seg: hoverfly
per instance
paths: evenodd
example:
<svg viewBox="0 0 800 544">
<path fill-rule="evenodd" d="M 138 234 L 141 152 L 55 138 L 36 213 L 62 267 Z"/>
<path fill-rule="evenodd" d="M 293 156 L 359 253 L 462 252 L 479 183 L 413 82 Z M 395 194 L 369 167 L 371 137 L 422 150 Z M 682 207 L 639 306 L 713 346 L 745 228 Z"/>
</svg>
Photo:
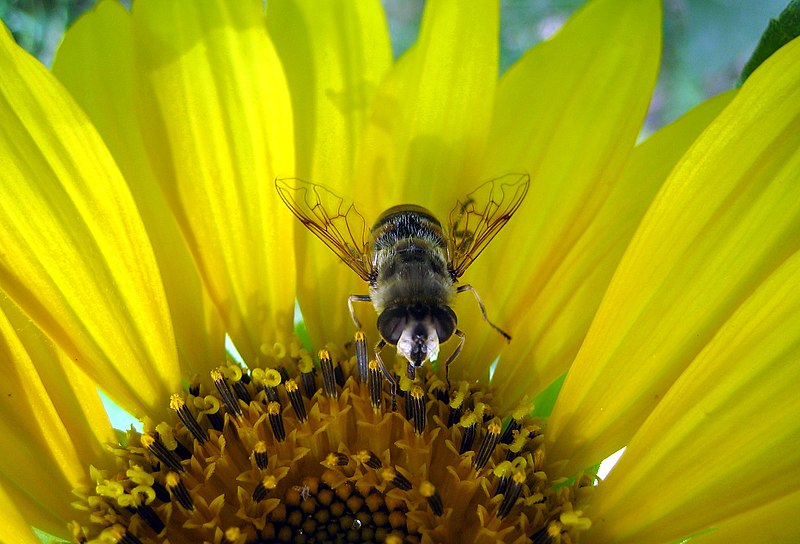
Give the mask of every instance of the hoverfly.
<svg viewBox="0 0 800 544">
<path fill-rule="evenodd" d="M 440 344 L 455 335 L 460 343 L 445 362 L 446 381 L 449 389 L 449 366 L 462 350 L 466 335 L 457 327 L 457 317 L 450 305 L 456 294 L 470 291 L 475 297 L 485 321 L 510 342 L 511 336 L 489 320 L 484 306 L 475 289 L 469 284 L 455 286 L 462 275 L 519 208 L 528 191 L 530 180 L 528 174 L 510 174 L 484 183 L 457 203 L 449 215 L 446 230 L 430 211 L 415 205 L 401 205 L 390 208 L 379 217 L 367 234 L 365 220 L 355 207 L 322 186 L 293 178 L 275 180 L 279 196 L 299 220 L 331 249 L 369 285 L 369 295 L 349 295 L 348 306 L 356 327 L 362 328 L 353 308 L 353 302 L 371 302 L 378 314 L 377 327 L 382 339 L 374 347 L 377 362 L 391 385 L 393 404 L 398 380 L 385 368 L 380 353 L 387 344 L 397 346 L 397 352 L 408 360 L 407 375 L 412 380 L 417 369 L 427 360 L 437 361 Z"/>
</svg>

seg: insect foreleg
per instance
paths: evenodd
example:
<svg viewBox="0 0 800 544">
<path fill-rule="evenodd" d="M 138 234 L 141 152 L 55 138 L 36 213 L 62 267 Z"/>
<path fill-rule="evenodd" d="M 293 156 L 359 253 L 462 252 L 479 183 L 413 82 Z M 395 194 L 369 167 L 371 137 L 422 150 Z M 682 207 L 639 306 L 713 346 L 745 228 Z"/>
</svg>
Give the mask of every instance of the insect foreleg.
<svg viewBox="0 0 800 544">
<path fill-rule="evenodd" d="M 389 382 L 390 388 L 392 411 L 396 411 L 397 407 L 396 400 L 396 395 L 398 383 L 395 377 L 390 373 L 382 360 L 380 353 L 381 351 L 387 344 L 385 340 L 381 339 L 375 346 L 374 350 L 375 352 L 376 360 L 381 368 L 382 372 Z"/>
<path fill-rule="evenodd" d="M 489 320 L 484 306 L 476 290 L 471 286 L 471 285 L 467 284 L 458 287 L 456 291 L 458 293 L 462 293 L 466 291 L 471 291 L 479 305 L 483 318 L 487 323 L 510 342 L 511 340 L 511 336 L 503 330 L 494 324 Z"/>
<path fill-rule="evenodd" d="M 350 295 L 348 299 L 348 306 L 354 323 L 358 329 L 361 329 L 361 325 L 359 320 L 356 315 L 353 305 L 353 302 L 371 302 L 371 299 L 369 295 Z"/>
</svg>

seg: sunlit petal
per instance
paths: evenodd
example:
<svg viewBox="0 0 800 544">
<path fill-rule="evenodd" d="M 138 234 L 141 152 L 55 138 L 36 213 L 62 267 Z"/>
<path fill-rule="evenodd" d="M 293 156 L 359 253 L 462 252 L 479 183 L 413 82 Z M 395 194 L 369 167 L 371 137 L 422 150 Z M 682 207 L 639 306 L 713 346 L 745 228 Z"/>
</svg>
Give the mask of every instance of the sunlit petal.
<svg viewBox="0 0 800 544">
<path fill-rule="evenodd" d="M 213 1 L 194 3 L 161 0 L 136 2 L 133 8 L 133 37 L 137 66 L 134 84 L 143 136 L 155 175 L 178 222 L 202 277 L 236 346 L 247 361 L 253 363 L 262 345 L 270 346 L 277 340 L 286 340 L 291 333 L 295 293 L 293 223 L 275 193 L 273 179 L 294 172 L 293 138 L 290 101 L 282 69 L 266 32 L 262 2 L 249 0 L 239 2 Z"/>
<path fill-rule="evenodd" d="M 800 517 L 796 515 L 800 508 L 800 491 L 796 491 L 790 494 L 763 505 L 754 505 L 752 509 L 717 524 L 714 529 L 692 539 L 692 544 L 727 544 L 733 542 L 768 542 L 772 544 L 795 544 L 800 533 Z"/>
<path fill-rule="evenodd" d="M 5 298 L 0 311 L 0 358 L 3 378 L 0 382 L 0 434 L 3 438 L 3 453 L 0 457 L 0 474 L 6 490 L 31 523 L 54 534 L 66 536 L 66 523 L 76 515 L 64 497 L 69 496 L 74 488 L 89 483 L 86 473 L 88 463 L 98 460 L 112 461 L 103 451 L 102 444 L 114 441 L 115 437 L 93 383 L 70 364 L 63 356 L 9 300 Z"/>
<path fill-rule="evenodd" d="M 180 384 L 180 376 L 167 304 L 153 254 L 135 204 L 109 153 L 83 113 L 44 68 L 15 45 L 5 30 L 0 31 L 0 70 L 4 75 L 0 84 L 0 161 L 3 165 L 3 182 L 0 187 L 0 284 L 12 299 L 82 368 L 129 410 L 142 414 L 147 410 L 157 414 L 164 410 L 163 398 Z"/>
<path fill-rule="evenodd" d="M 681 156 L 708 124 L 735 96 L 735 92 L 729 92 L 704 103 L 675 122 L 659 131 L 635 148 L 625 169 L 593 221 L 552 276 L 545 296 L 518 321 L 520 328 L 529 330 L 541 343 L 534 345 L 531 356 L 521 348 L 527 338 L 520 335 L 520 342 L 515 341 L 500 360 L 493 383 L 501 393 L 501 398 L 516 399 L 524 392 L 539 391 L 568 370 L 571 358 L 578 350 L 582 339 L 575 332 L 588 329 L 593 314 L 586 312 L 587 297 L 596 297 L 606 286 L 638 224 L 659 188 Z M 573 286 L 566 290 L 561 286 Z"/>
<path fill-rule="evenodd" d="M 593 246 L 586 243 L 603 237 L 608 222 L 597 217 L 607 206 L 641 128 L 655 82 L 659 61 L 661 22 L 659 1 L 602 0 L 585 5 L 553 38 L 534 47 L 503 75 L 499 85 L 482 178 L 490 179 L 508 172 L 529 172 L 532 188 L 517 214 L 464 278 L 481 292 L 490 314 L 499 325 L 509 328 L 514 340 L 505 354 L 508 358 L 564 369 L 571 362 L 613 270 L 607 261 L 588 282 L 585 271 L 611 254 L 622 252 L 633 221 L 615 237 Z M 465 372 L 482 375 L 493 358 L 486 356 L 502 347 L 503 339 L 483 323 L 473 302 L 462 300 L 459 316 L 469 334 L 464 356 Z M 644 189 L 640 197 L 643 202 L 652 189 Z M 475 363 L 466 370 L 467 360 Z"/>
<path fill-rule="evenodd" d="M 34 534 L 30 527 L 29 523 L 24 517 L 15 498 L 5 491 L 4 485 L 0 484 L 0 510 L 4 513 L 0 518 L 0 534 L 5 535 L 13 535 L 14 542 L 20 544 L 41 544 L 41 542 Z"/>
<path fill-rule="evenodd" d="M 126 180 L 137 205 L 150 238 L 165 285 L 182 369 L 187 375 L 207 371 L 222 360 L 224 345 L 219 318 L 205 293 L 196 268 L 176 222 L 154 177 L 139 127 L 134 86 L 135 61 L 133 47 L 132 22 L 130 14 L 119 2 L 111 0 L 102 2 L 68 30 L 58 50 L 52 70 L 87 113 L 110 149 Z"/>
<path fill-rule="evenodd" d="M 683 373 L 634 436 L 617 466 L 595 493 L 592 503 L 592 541 L 623 543 L 670 542 L 708 529 L 730 517 L 745 513 L 754 507 L 800 490 L 800 397 L 796 392 L 800 377 L 800 342 L 795 334 L 800 328 L 800 296 L 796 287 L 800 273 L 800 251 L 796 250 L 750 294 Z M 776 532 L 786 535 L 786 526 Z M 762 536 L 753 541 L 768 541 Z"/>
<path fill-rule="evenodd" d="M 379 88 L 361 149 L 356 174 L 358 197 L 372 219 L 392 205 L 411 202 L 425 206 L 442 215 L 453 207 L 456 196 L 478 183 L 492 111 L 497 74 L 499 7 L 496 1 L 484 1 L 467 3 L 435 1 L 426 4 L 418 40 L 393 67 Z"/>
<path fill-rule="evenodd" d="M 326 186 L 350 200 L 360 197 L 361 190 L 356 190 L 353 170 L 363 128 L 377 88 L 392 60 L 387 26 L 381 4 L 376 1 L 329 3 L 307 0 L 269 2 L 267 20 L 276 49 L 283 63 L 292 96 L 297 150 L 296 171 L 283 173 Z M 298 295 L 306 324 L 317 346 L 353 329 L 345 304 L 348 293 L 363 292 L 365 287 L 359 278 L 306 229 L 297 228 L 296 239 L 300 257 Z M 320 271 L 324 271 L 324 289 L 320 283 Z M 286 209 L 282 216 L 295 220 Z"/>
<path fill-rule="evenodd" d="M 646 215 L 618 269 L 563 388 L 549 427 L 549 449 L 557 458 L 570 459 L 567 472 L 583 469 L 626 443 L 678 377 L 747 297 L 800 246 L 800 188 L 796 181 L 800 175 L 800 61 L 800 42 L 795 41 L 781 50 L 747 81 L 731 104 L 720 114 L 678 164 Z"/>
</svg>

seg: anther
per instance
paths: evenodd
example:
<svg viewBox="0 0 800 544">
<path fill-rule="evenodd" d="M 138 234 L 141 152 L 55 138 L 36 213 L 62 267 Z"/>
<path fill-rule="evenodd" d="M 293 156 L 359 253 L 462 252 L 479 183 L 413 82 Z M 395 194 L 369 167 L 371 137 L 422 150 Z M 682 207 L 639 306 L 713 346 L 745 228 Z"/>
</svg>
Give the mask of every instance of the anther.
<svg viewBox="0 0 800 544">
<path fill-rule="evenodd" d="M 268 402 L 276 402 L 281 403 L 276 389 L 278 385 L 284 381 L 281 374 L 277 369 L 265 369 L 262 379 L 262 385 Z"/>
<path fill-rule="evenodd" d="M 410 421 L 413 420 L 413 416 L 412 407 L 409 401 L 409 397 L 411 389 L 414 384 L 410 378 L 406 375 L 402 375 L 399 380 L 399 392 L 401 396 L 405 399 L 404 406 L 405 404 L 405 418 Z"/>
<path fill-rule="evenodd" d="M 473 462 L 473 466 L 475 470 L 480 471 L 486 465 L 499 441 L 501 429 L 500 425 L 496 423 L 490 423 L 487 428 L 487 432 L 482 441 L 481 446 Z"/>
<path fill-rule="evenodd" d="M 434 485 L 426 480 L 420 483 L 419 493 L 424 497 L 425 497 L 432 511 L 435 515 L 440 516 L 443 514 L 443 504 L 440 496 Z"/>
<path fill-rule="evenodd" d="M 135 507 L 136 512 L 149 527 L 157 534 L 161 533 L 165 526 L 164 522 L 160 518 L 153 508 L 144 503 L 141 503 Z"/>
<path fill-rule="evenodd" d="M 514 439 L 514 432 L 522 428 L 521 422 L 516 419 L 512 416 L 509 422 L 500 439 L 500 442 L 504 444 L 510 444 Z"/>
<path fill-rule="evenodd" d="M 393 485 L 402 490 L 407 491 L 412 488 L 412 483 L 404 476 L 391 468 L 386 468 L 381 471 L 381 477 L 384 481 L 392 483 Z"/>
<path fill-rule="evenodd" d="M 327 455 L 323 464 L 328 467 L 332 468 L 336 466 L 347 466 L 350 460 L 348 456 L 341 452 L 332 452 Z"/>
<path fill-rule="evenodd" d="M 447 424 L 448 428 L 459 422 L 463 414 L 464 404 L 467 392 L 468 385 L 462 381 L 462 385 L 449 403 L 450 410 L 449 412 Z"/>
<path fill-rule="evenodd" d="M 335 383 L 340 387 L 344 387 L 345 381 L 344 373 L 341 365 L 334 365 L 334 371 Z"/>
<path fill-rule="evenodd" d="M 187 460 L 191 458 L 192 454 L 184 445 L 175 438 L 173 428 L 172 426 L 165 422 L 162 422 L 156 425 L 155 430 L 158 435 L 159 439 L 166 449 L 178 456 L 180 460 Z"/>
<path fill-rule="evenodd" d="M 533 544 L 550 544 L 561 541 L 561 533 L 563 526 L 560 522 L 555 520 L 548 523 L 549 524 L 530 536 Z"/>
<path fill-rule="evenodd" d="M 170 399 L 170 408 L 174 410 L 186 429 L 191 433 L 195 440 L 196 440 L 202 444 L 207 440 L 207 435 L 204 429 L 199 424 L 181 397 L 177 394 L 173 394 Z"/>
<path fill-rule="evenodd" d="M 116 524 L 107 528 L 101 533 L 99 541 L 102 542 L 113 542 L 116 544 L 142 544 L 142 542 L 134 535 L 129 532 L 125 528 L 118 524 Z"/>
<path fill-rule="evenodd" d="M 277 479 L 271 475 L 267 475 L 258 483 L 253 493 L 252 498 L 255 502 L 259 502 L 265 499 L 270 491 L 274 489 L 277 485 Z"/>
<path fill-rule="evenodd" d="M 407 405 L 411 405 L 411 414 L 413 419 L 415 431 L 417 434 L 421 434 L 424 430 L 426 421 L 426 406 L 424 392 L 420 386 L 414 385 L 411 389 L 410 393 L 407 397 Z"/>
<path fill-rule="evenodd" d="M 230 527 L 226 529 L 223 537 L 220 544 L 236 544 L 240 541 L 242 536 L 241 531 L 238 527 Z"/>
<path fill-rule="evenodd" d="M 298 362 L 298 369 L 301 374 L 301 382 L 303 389 L 303 393 L 307 398 L 311 399 L 317 390 L 315 378 L 315 370 L 313 361 L 307 353 L 303 353 L 303 354 Z"/>
<path fill-rule="evenodd" d="M 157 458 L 160 462 L 170 469 L 176 472 L 184 472 L 184 468 L 171 452 L 169 451 L 157 437 L 150 434 L 143 434 L 140 438 L 141 445 Z"/>
<path fill-rule="evenodd" d="M 189 394 L 196 397 L 200 395 L 200 375 L 195 374 L 193 379 L 188 388 Z"/>
<path fill-rule="evenodd" d="M 207 395 L 202 399 L 198 399 L 194 402 L 199 402 L 204 408 L 199 412 L 208 418 L 211 427 L 217 431 L 222 432 L 224 424 L 224 419 L 220 410 L 221 406 L 218 398 L 212 395 Z"/>
<path fill-rule="evenodd" d="M 268 457 L 267 446 L 266 442 L 262 441 L 258 441 L 255 445 L 252 455 L 257 467 L 262 470 L 266 469 L 268 465 Z"/>
<path fill-rule="evenodd" d="M 355 332 L 355 352 L 359 378 L 362 383 L 366 383 L 368 379 L 368 362 L 367 341 L 365 332 L 360 330 Z"/>
<path fill-rule="evenodd" d="M 242 368 L 235 365 L 232 365 L 227 368 L 232 384 L 233 389 L 237 397 L 247 404 L 251 402 L 251 397 L 243 379 L 247 375 L 244 373 Z"/>
<path fill-rule="evenodd" d="M 503 499 L 498 509 L 497 517 L 501 519 L 508 515 L 519 497 L 525 480 L 525 473 L 523 469 L 515 472 L 509 480 L 507 488 L 503 495 Z"/>
<path fill-rule="evenodd" d="M 477 430 L 477 417 L 473 411 L 472 413 L 466 414 L 461 418 L 459 423 L 464 429 L 459 450 L 459 454 L 463 454 L 471 449 Z"/>
<path fill-rule="evenodd" d="M 152 488 L 155 493 L 157 499 L 162 502 L 165 503 L 170 501 L 170 495 L 165 486 L 157 481 L 153 481 L 151 485 Z"/>
<path fill-rule="evenodd" d="M 278 442 L 283 442 L 286 437 L 284 425 L 281 412 L 281 405 L 276 402 L 270 402 L 267 407 L 269 421 L 275 437 Z"/>
<path fill-rule="evenodd" d="M 193 501 L 185 485 L 178 474 L 174 472 L 169 472 L 166 477 L 166 485 L 170 493 L 185 510 L 190 511 L 194 511 L 194 506 Z"/>
<path fill-rule="evenodd" d="M 323 378 L 323 388 L 327 397 L 330 398 L 337 398 L 336 380 L 332 361 L 330 353 L 326 348 L 318 352 Z"/>
<path fill-rule="evenodd" d="M 296 381 L 293 378 L 285 382 L 285 388 L 295 415 L 299 422 L 304 423 L 308 418 L 307 414 L 299 388 Z"/>
<path fill-rule="evenodd" d="M 382 468 L 382 463 L 379 457 L 374 453 L 368 450 L 362 450 L 353 457 L 357 460 L 356 461 L 376 470 Z"/>
<path fill-rule="evenodd" d="M 528 441 L 529 433 L 526 429 L 521 429 L 513 438 L 510 444 L 506 455 L 506 459 L 510 461 L 517 457 L 520 453 L 527 442 Z"/>
<path fill-rule="evenodd" d="M 211 371 L 211 377 L 220 396 L 230 413 L 240 419 L 243 415 L 237 399 L 231 391 L 223 375 L 219 370 L 216 369 Z"/>
<path fill-rule="evenodd" d="M 373 410 L 377 411 L 381 408 L 382 394 L 382 383 L 383 377 L 377 361 L 371 360 L 368 364 L 368 371 L 367 380 L 371 403 Z"/>
</svg>

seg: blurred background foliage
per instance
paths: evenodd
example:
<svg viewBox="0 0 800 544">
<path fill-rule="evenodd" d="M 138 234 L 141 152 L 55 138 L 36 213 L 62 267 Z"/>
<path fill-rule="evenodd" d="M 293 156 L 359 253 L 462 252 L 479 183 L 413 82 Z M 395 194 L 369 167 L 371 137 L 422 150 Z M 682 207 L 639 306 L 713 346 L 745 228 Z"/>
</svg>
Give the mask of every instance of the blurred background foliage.
<svg viewBox="0 0 800 544">
<path fill-rule="evenodd" d="M 788 0 L 664 0 L 664 47 L 659 82 L 653 99 L 645 133 L 671 121 L 704 99 L 734 86 L 739 73 L 755 47 L 770 18 L 776 18 Z M 20 45 L 49 66 L 65 28 L 75 19 L 95 4 L 98 0 L 0 0 L 0 18 L 9 28 Z M 553 34 L 585 0 L 501 0 L 501 71 L 511 65 L 527 48 Z M 383 0 L 388 16 L 395 54 L 399 55 L 416 40 L 424 1 L 420 0 Z"/>
</svg>

